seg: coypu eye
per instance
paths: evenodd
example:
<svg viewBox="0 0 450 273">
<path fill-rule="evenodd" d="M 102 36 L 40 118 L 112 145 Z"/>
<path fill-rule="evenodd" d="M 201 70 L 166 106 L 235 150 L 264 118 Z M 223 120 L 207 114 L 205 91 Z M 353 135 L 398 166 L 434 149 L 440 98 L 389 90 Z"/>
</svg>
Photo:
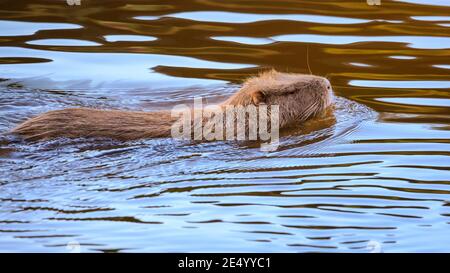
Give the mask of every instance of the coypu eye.
<svg viewBox="0 0 450 273">
<path fill-rule="evenodd" d="M 327 89 L 330 90 L 330 86 L 327 86 Z"/>
</svg>

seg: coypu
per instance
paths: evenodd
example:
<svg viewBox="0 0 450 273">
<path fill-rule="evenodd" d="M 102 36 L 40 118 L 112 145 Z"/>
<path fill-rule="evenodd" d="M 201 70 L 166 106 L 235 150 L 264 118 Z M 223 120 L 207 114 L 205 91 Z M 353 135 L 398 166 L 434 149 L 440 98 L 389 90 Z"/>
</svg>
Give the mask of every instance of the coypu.
<svg viewBox="0 0 450 273">
<path fill-rule="evenodd" d="M 170 111 L 146 112 L 114 110 L 102 110 L 83 108 L 70 108 L 66 109 L 51 111 L 25 121 L 12 130 L 12 133 L 18 135 L 27 140 L 42 140 L 60 137 L 76 138 L 81 137 L 98 137 L 122 140 L 132 140 L 150 138 L 171 137 L 171 126 L 178 120 Z M 279 127 L 284 128 L 304 122 L 310 118 L 322 114 L 332 103 L 332 89 L 328 80 L 319 76 L 289 73 L 283 73 L 271 70 L 250 78 L 246 80 L 241 88 L 226 101 L 218 105 L 222 109 L 227 106 L 270 105 L 279 105 Z"/>
</svg>

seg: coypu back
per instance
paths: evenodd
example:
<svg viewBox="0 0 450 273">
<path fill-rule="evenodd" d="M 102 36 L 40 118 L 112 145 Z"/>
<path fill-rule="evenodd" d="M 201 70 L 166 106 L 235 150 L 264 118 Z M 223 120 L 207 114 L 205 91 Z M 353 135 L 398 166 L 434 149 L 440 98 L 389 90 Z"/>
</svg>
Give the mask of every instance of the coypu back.
<svg viewBox="0 0 450 273">
<path fill-rule="evenodd" d="M 84 137 L 90 137 L 109 138 L 121 140 L 132 140 L 146 138 L 166 137 L 170 136 L 170 130 L 173 120 L 169 111 L 151 112 L 122 111 L 116 110 L 100 110 L 84 108 L 70 108 L 68 109 L 51 111 L 30 119 L 21 124 L 12 131 L 13 134 L 17 134 L 27 140 L 43 140 L 61 137 L 73 138 Z"/>
</svg>

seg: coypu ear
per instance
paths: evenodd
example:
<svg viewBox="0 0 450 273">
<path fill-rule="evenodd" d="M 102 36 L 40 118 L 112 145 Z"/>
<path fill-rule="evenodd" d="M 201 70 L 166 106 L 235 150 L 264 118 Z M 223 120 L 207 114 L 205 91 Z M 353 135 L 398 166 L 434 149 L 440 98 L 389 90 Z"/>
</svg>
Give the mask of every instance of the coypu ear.
<svg viewBox="0 0 450 273">
<path fill-rule="evenodd" d="M 256 105 L 263 104 L 266 102 L 266 98 L 264 93 L 260 91 L 253 91 L 251 95 L 253 103 Z"/>
</svg>

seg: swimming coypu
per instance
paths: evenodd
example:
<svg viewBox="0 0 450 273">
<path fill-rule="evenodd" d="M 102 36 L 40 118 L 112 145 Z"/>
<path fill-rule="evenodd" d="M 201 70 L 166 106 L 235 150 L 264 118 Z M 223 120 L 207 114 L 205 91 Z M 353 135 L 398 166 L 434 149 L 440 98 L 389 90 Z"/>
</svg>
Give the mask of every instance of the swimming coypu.
<svg viewBox="0 0 450 273">
<path fill-rule="evenodd" d="M 177 121 L 177 117 L 173 117 L 170 111 L 145 112 L 114 110 L 102 110 L 83 108 L 70 108 L 68 109 L 51 111 L 30 119 L 13 129 L 12 133 L 18 135 L 27 140 L 42 140 L 60 137 L 76 138 L 81 137 L 99 137 L 123 140 L 132 140 L 148 138 L 170 137 L 172 124 Z M 310 118 L 322 114 L 332 103 L 332 89 L 329 81 L 322 77 L 311 75 L 288 73 L 283 73 L 271 70 L 246 80 L 242 87 L 226 101 L 219 105 L 220 109 L 224 109 L 228 106 L 269 105 L 279 105 L 279 127 L 283 128 L 304 122 Z"/>
</svg>

